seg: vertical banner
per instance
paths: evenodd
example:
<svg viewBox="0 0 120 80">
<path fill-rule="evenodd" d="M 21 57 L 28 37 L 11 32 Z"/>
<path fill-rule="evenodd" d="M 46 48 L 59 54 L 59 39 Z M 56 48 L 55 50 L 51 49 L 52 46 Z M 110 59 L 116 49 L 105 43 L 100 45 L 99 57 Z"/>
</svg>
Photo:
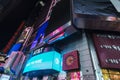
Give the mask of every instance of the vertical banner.
<svg viewBox="0 0 120 80">
<path fill-rule="evenodd" d="M 28 27 L 26 28 L 25 28 L 18 40 L 17 43 L 23 43 L 27 37 L 32 27 Z"/>
<path fill-rule="evenodd" d="M 18 55 L 11 68 L 11 70 L 15 75 L 16 73 L 17 67 L 23 54 L 24 53 L 22 53 L 18 51 Z"/>
<path fill-rule="evenodd" d="M 25 61 L 26 57 L 25 55 L 22 55 L 22 58 L 20 60 L 16 70 L 16 76 L 19 76 L 20 73 L 23 65 Z"/>
<path fill-rule="evenodd" d="M 14 50 L 6 61 L 4 67 L 6 69 L 10 69 L 10 68 L 14 62 L 18 55 L 16 51 L 15 53 Z"/>
</svg>

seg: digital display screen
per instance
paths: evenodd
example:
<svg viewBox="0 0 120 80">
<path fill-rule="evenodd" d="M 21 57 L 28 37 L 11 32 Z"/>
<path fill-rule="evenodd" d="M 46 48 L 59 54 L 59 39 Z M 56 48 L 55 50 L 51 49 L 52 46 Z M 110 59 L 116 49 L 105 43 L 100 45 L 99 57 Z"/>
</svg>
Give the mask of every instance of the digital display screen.
<svg viewBox="0 0 120 80">
<path fill-rule="evenodd" d="M 10 55 L 12 51 L 19 51 L 20 47 L 21 49 L 22 43 L 17 43 L 15 44 L 14 44 L 8 53 L 8 55 Z"/>
<path fill-rule="evenodd" d="M 47 21 L 41 26 L 40 26 L 38 30 L 35 38 L 32 44 L 31 49 L 35 47 L 39 42 L 40 41 L 41 43 L 42 38 L 44 35 L 46 29 L 48 25 L 48 21 Z"/>
<path fill-rule="evenodd" d="M 28 61 L 24 69 L 23 73 L 30 72 L 28 71 L 42 70 L 52 69 L 58 71 L 60 71 L 60 67 L 61 59 L 60 61 L 61 57 L 60 54 L 58 52 L 54 51 L 49 51 L 51 52 L 47 52 L 34 56 L 28 60 Z"/>
</svg>

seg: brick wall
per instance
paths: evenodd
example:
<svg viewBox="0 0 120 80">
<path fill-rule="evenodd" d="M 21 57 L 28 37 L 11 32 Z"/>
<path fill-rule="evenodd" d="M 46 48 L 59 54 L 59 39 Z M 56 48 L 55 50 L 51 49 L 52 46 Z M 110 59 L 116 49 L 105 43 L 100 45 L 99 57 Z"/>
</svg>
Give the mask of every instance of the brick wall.
<svg viewBox="0 0 120 80">
<path fill-rule="evenodd" d="M 58 46 L 62 49 L 61 50 L 62 55 L 72 51 L 74 50 L 78 50 L 79 51 L 80 65 L 81 66 L 80 71 L 82 75 L 81 74 L 81 79 L 86 80 L 96 80 L 95 77 L 95 75 L 92 62 L 90 54 L 90 51 L 88 45 L 87 37 L 86 37 L 85 33 L 80 34 L 82 35 L 78 35 L 74 37 L 67 39 L 64 43 L 60 43 L 64 45 Z"/>
</svg>

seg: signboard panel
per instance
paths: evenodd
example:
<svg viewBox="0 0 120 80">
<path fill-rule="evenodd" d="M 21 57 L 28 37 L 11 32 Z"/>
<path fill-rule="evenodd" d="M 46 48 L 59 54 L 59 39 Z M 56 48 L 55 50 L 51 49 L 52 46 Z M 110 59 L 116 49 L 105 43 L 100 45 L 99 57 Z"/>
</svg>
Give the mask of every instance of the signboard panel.
<svg viewBox="0 0 120 80">
<path fill-rule="evenodd" d="M 18 40 L 17 43 L 23 43 L 27 37 L 29 33 L 32 28 L 33 27 L 28 27 L 26 28 L 25 28 Z"/>
<path fill-rule="evenodd" d="M 68 53 L 63 55 L 63 70 L 68 70 L 79 69 L 79 65 L 80 67 L 79 62 L 78 51 L 76 50 L 74 51 L 72 51 Z"/>
<path fill-rule="evenodd" d="M 41 70 L 45 70 L 52 69 L 58 71 L 60 70 L 60 54 L 55 51 L 49 51 L 51 52 L 46 52 L 32 57 L 31 59 L 30 57 L 30 61 L 29 59 L 24 69 L 23 73 L 25 73 L 30 71 Z"/>
<path fill-rule="evenodd" d="M 96 50 L 99 60 L 100 64 L 102 68 L 111 68 L 120 69 L 120 36 L 115 35 L 103 34 L 93 34 L 94 45 L 95 45 Z"/>
</svg>

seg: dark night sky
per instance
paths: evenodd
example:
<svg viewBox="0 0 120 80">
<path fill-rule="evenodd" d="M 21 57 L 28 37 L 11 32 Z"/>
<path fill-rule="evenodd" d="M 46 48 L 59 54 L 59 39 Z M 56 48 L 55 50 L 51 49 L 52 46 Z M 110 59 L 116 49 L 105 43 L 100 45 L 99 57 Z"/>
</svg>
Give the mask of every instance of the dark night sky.
<svg viewBox="0 0 120 80">
<path fill-rule="evenodd" d="M 7 19 L 1 22 L 0 25 L 0 29 L 1 27 L 0 32 L 0 50 L 5 47 L 5 46 L 13 35 L 17 29 L 19 24 L 20 24 L 20 20 L 14 19 L 9 19 L 11 18 Z M 15 20 L 16 20 L 16 21 L 15 22 Z"/>
<path fill-rule="evenodd" d="M 4 19 L 3 18 L 1 22 L 0 20 L 0 29 L 1 27 L 0 32 L 0 50 L 2 50 L 7 44 L 10 39 L 16 31 L 20 24 L 23 20 L 27 20 L 30 14 L 31 11 L 32 13 L 32 9 L 36 6 L 34 6 L 37 0 L 23 0 L 23 1 L 20 5 L 20 6 L 15 7 L 15 9 L 10 12 Z M 56 27 L 60 26 L 64 24 L 68 21 L 70 17 L 69 16 L 71 15 L 68 15 L 70 11 L 69 8 L 70 5 L 68 5 L 69 1 L 68 3 L 69 0 L 63 0 L 63 1 L 56 4 L 59 5 L 55 7 L 52 13 L 51 18 L 50 24 L 51 26 L 49 26 L 48 30 L 50 33 L 50 28 L 51 30 L 51 31 L 56 28 Z M 63 6 L 59 6 L 61 5 L 65 5 L 65 7 Z M 54 26 L 54 28 L 53 28 L 52 26 Z M 65 12 L 63 13 L 60 12 Z M 58 13 L 62 13 L 60 14 Z M 61 16 L 62 15 L 62 18 Z M 59 24 L 56 24 L 57 23 Z M 51 28 L 52 27 L 52 30 Z"/>
<path fill-rule="evenodd" d="M 9 14 L 5 15 L 5 16 L 0 22 L 0 50 L 2 50 L 7 44 L 10 39 L 17 30 L 17 29 L 22 21 L 25 20 L 27 20 L 28 16 L 29 18 L 30 13 L 32 10 L 34 6 L 35 2 L 36 1 L 38 0 L 22 0 L 24 1 L 19 4 L 20 5 L 15 6 L 15 8 L 10 11 Z"/>
</svg>

